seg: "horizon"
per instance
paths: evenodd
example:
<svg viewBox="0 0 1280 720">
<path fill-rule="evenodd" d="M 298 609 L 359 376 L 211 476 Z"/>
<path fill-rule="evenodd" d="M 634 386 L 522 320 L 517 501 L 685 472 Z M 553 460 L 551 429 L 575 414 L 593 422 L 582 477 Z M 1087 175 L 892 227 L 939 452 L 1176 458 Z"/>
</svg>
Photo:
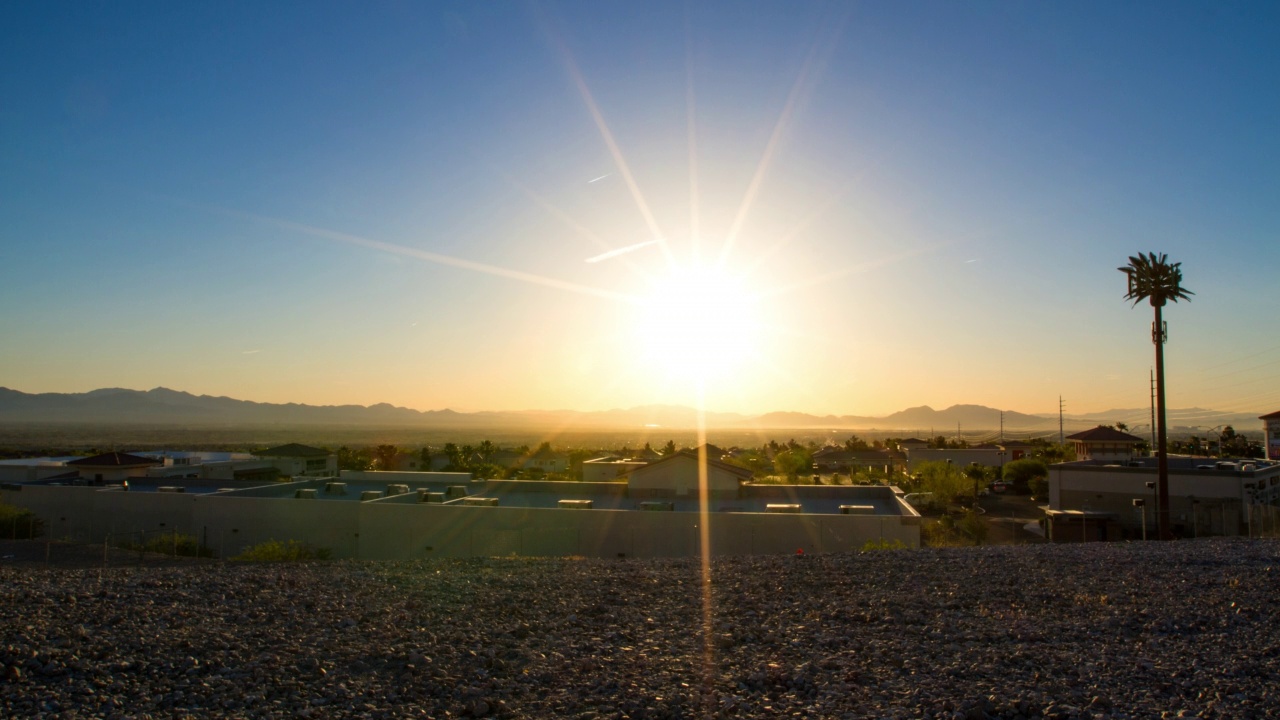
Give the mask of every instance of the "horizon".
<svg viewBox="0 0 1280 720">
<path fill-rule="evenodd" d="M 584 410 L 565 407 L 555 408 L 496 408 L 475 410 L 453 407 L 430 408 L 424 409 L 398 405 L 389 402 L 353 403 L 338 405 L 288 401 L 274 405 L 299 405 L 309 407 L 350 407 L 371 408 L 381 405 L 387 405 L 424 414 L 446 412 L 465 414 L 575 413 L 580 414 L 623 412 L 657 408 L 696 412 L 701 410 L 695 406 L 663 403 L 613 407 L 600 410 Z M 819 415 L 794 410 L 776 409 L 758 413 L 737 413 L 709 408 L 701 409 L 705 413 L 716 415 L 736 415 L 746 419 L 756 419 L 770 415 L 807 415 L 820 419 L 828 417 L 841 418 L 886 419 L 892 415 L 915 410 L 928 410 L 941 413 L 958 408 L 977 408 L 1000 413 L 1010 413 L 1050 420 L 1058 414 L 1053 412 L 1030 412 L 1007 408 L 998 408 L 976 403 L 957 403 L 945 406 L 926 404 L 906 407 L 880 415 L 853 412 Z M 1070 413 L 1064 412 L 1062 417 L 1073 420 L 1101 418 L 1108 415 L 1117 415 L 1111 423 L 1119 422 L 1134 426 L 1149 426 L 1149 422 L 1141 422 L 1150 409 L 1136 408 L 1110 408 L 1103 410 Z M 116 390 L 125 392 L 146 393 L 161 390 L 193 396 L 260 404 L 266 402 L 249 398 L 200 394 L 174 388 L 157 386 L 147 389 L 112 387 L 96 388 L 88 391 L 67 393 L 48 393 L 60 395 L 82 395 Z M 1246 415 L 1256 412 L 1263 414 L 1267 411 L 1223 411 L 1212 408 L 1186 407 L 1168 409 L 1171 414 L 1201 411 L 1213 415 Z M 43 394 L 26 392 L 15 388 L 0 385 L 0 390 L 9 390 L 30 395 Z M 1207 416 L 1193 416 L 1189 419 L 1206 419 Z M 1171 417 L 1171 422 L 1188 419 Z M 671 427 L 667 429 L 696 429 Z M 654 425 L 660 429 L 666 426 Z"/>
<path fill-rule="evenodd" d="M 1279 261 L 1280 97 L 1271 91 L 1280 56 L 1269 30 L 1280 21 L 1276 4 L 962 5 L 923 1 L 880 5 L 685 3 L 608 6 L 577 2 L 480 6 L 227 3 L 164 7 L 123 2 L 65 12 L 53 5 L 0 6 L 0 80 L 10 101 L 0 116 L 0 226 L 6 229 L 0 273 L 0 379 L 31 394 L 161 385 L 197 395 L 312 405 L 388 405 L 482 413 L 572 407 L 577 413 L 669 404 L 754 417 L 772 412 L 878 417 L 919 406 L 1045 407 L 1028 415 L 1087 415 L 1149 406 L 1151 307 L 1127 303 L 1121 267 L 1131 255 L 1155 250 L 1182 264 L 1192 301 L 1165 307 L 1168 406 L 1242 414 L 1280 405 L 1280 346 L 1265 333 L 1266 292 Z"/>
</svg>

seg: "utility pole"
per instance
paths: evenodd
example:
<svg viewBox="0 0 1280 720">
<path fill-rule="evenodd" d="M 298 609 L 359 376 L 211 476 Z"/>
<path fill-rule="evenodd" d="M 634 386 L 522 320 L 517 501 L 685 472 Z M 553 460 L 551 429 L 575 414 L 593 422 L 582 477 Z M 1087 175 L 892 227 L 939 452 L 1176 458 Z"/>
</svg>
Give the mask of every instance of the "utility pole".
<svg viewBox="0 0 1280 720">
<path fill-rule="evenodd" d="M 1154 368 L 1150 372 L 1150 397 L 1151 419 L 1152 447 L 1155 448 L 1157 441 L 1157 431 L 1155 418 L 1156 402 L 1156 394 Z"/>
<path fill-rule="evenodd" d="M 1004 413 L 1002 409 L 1000 412 L 1000 443 L 1002 446 L 1004 442 L 1003 427 L 1003 417 Z"/>
<path fill-rule="evenodd" d="M 1059 444 L 1065 444 L 1063 416 L 1064 403 L 1061 394 L 1059 400 L 1059 415 L 1060 437 Z"/>
</svg>

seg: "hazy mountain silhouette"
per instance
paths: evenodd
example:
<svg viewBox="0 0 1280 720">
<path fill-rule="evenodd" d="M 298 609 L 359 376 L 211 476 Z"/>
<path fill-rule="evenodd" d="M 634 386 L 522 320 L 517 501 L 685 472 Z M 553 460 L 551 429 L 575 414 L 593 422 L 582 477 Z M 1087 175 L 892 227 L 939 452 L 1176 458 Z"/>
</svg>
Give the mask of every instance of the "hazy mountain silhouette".
<svg viewBox="0 0 1280 720">
<path fill-rule="evenodd" d="M 388 404 L 320 406 L 292 403 L 264 403 L 189 393 L 160 387 L 145 391 L 109 387 L 82 393 L 51 393 L 31 394 L 0 387 L 0 422 L 135 424 L 180 424 L 186 426 L 265 425 L 385 426 L 439 428 L 523 428 L 552 426 L 579 430 L 641 427 L 692 428 L 697 426 L 697 411 L 690 407 L 658 405 L 590 412 L 563 410 L 494 411 L 464 413 L 449 409 L 420 411 Z M 708 425 L 718 428 L 791 428 L 901 431 L 911 434 L 953 434 L 958 424 L 962 432 L 996 429 L 1000 424 L 1000 410 L 978 405 L 956 405 L 939 411 L 923 405 L 881 417 L 817 415 L 793 412 L 772 412 L 757 416 L 707 412 Z M 1171 428 L 1231 424 L 1250 430 L 1257 424 L 1257 413 L 1222 413 L 1203 409 L 1169 410 Z M 1058 417 L 1004 411 L 1004 427 L 1008 431 L 1057 429 Z M 1067 428 L 1087 427 L 1124 418 L 1142 417 L 1143 409 L 1066 417 Z"/>
</svg>

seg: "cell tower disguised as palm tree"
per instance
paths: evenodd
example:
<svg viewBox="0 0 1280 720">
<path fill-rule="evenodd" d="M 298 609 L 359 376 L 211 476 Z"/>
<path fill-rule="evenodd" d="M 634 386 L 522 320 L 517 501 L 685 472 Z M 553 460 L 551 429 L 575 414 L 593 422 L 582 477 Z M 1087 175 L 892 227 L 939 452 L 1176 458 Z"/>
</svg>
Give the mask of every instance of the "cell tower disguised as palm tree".
<svg viewBox="0 0 1280 720">
<path fill-rule="evenodd" d="M 1157 438 L 1158 474 L 1157 483 L 1158 505 L 1158 534 L 1161 539 L 1172 539 L 1169 499 L 1163 345 L 1167 339 L 1167 329 L 1162 317 L 1162 307 L 1169 301 L 1189 300 L 1194 293 L 1181 287 L 1182 277 L 1180 263 L 1169 263 L 1166 254 L 1142 253 L 1129 257 L 1129 264 L 1118 269 L 1128 276 L 1128 292 L 1124 299 L 1132 300 L 1135 306 L 1143 300 L 1148 300 L 1154 309 L 1154 321 L 1152 327 L 1152 338 L 1156 348 Z"/>
</svg>

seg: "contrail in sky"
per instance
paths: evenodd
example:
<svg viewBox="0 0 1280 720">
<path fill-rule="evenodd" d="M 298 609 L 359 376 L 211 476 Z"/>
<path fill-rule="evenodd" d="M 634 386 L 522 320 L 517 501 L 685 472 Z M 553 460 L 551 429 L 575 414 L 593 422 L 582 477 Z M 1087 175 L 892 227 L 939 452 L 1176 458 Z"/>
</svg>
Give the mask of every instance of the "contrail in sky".
<svg viewBox="0 0 1280 720">
<path fill-rule="evenodd" d="M 660 241 L 655 239 L 642 242 L 621 248 L 609 251 L 599 255 L 586 259 L 586 263 L 597 263 L 610 258 L 629 253 L 647 246 L 656 244 Z"/>
<path fill-rule="evenodd" d="M 589 184 L 592 184 L 602 180 L 611 176 L 613 173 L 607 173 L 588 181 Z"/>
<path fill-rule="evenodd" d="M 454 267 L 585 295 L 626 302 L 635 302 L 635 298 L 620 292 L 581 285 L 535 274 L 427 251 L 280 219 L 166 196 L 155 195 L 164 200 L 185 206 L 229 216 L 243 218 L 312 236 L 377 250 L 397 256 L 414 258 L 441 265 Z"/>
</svg>

